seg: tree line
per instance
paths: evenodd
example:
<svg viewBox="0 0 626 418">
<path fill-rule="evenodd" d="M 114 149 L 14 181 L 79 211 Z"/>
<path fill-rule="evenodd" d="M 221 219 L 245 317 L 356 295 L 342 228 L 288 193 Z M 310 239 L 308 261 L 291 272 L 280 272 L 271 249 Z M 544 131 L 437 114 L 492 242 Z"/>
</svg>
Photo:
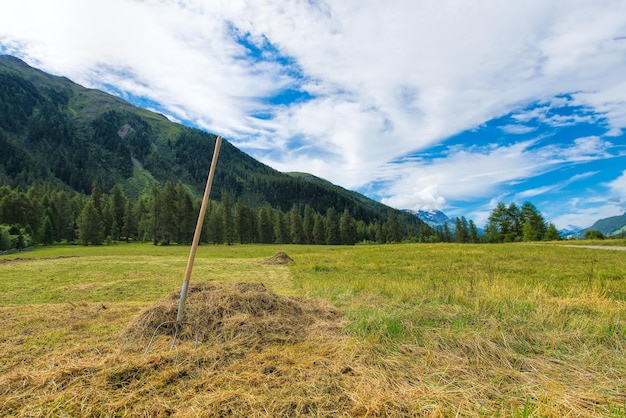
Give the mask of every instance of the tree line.
<svg viewBox="0 0 626 418">
<path fill-rule="evenodd" d="M 201 202 L 182 182 L 167 181 L 162 187 L 155 182 L 149 192 L 134 201 L 125 197 L 119 185 L 115 185 L 105 194 L 97 182 L 93 183 L 91 193 L 87 195 L 64 189 L 58 190 L 52 183 L 34 184 L 25 191 L 5 185 L 0 188 L 0 250 L 25 247 L 36 244 L 71 243 L 86 245 L 99 245 L 116 241 L 141 241 L 162 245 L 191 243 Z M 216 244 L 274 243 L 352 245 L 362 241 L 380 243 L 411 241 L 438 240 L 432 229 L 419 223 L 412 226 L 398 220 L 396 212 L 390 209 L 386 221 L 374 220 L 368 223 L 355 219 L 346 207 L 341 213 L 331 206 L 324 212 L 315 211 L 308 203 L 303 206 L 293 205 L 287 212 L 269 206 L 251 207 L 239 199 L 235 200 L 224 190 L 219 201 L 209 199 L 200 242 Z"/>
<path fill-rule="evenodd" d="M 5 185 L 0 188 L 0 250 L 29 247 L 35 244 L 74 243 L 85 245 L 97 245 L 119 241 L 141 241 L 162 245 L 191 243 L 201 202 L 183 183 L 168 181 L 162 187 L 155 182 L 148 193 L 133 201 L 125 197 L 120 186 L 115 184 L 106 194 L 95 181 L 88 196 L 72 190 L 58 189 L 51 183 L 33 184 L 25 191 Z M 520 208 L 514 203 L 509 204 L 499 203 L 490 215 L 482 235 L 474 222 L 463 217 L 456 218 L 454 232 L 447 225 L 435 230 L 422 223 L 417 223 L 412 226 L 398 220 L 396 212 L 390 209 L 386 221 L 375 219 L 371 222 L 355 219 L 346 207 L 341 213 L 331 206 L 323 213 L 306 204 L 302 206 L 294 205 L 286 212 L 266 205 L 253 207 L 223 191 L 219 200 L 209 200 L 200 242 L 216 244 L 255 243 L 354 245 L 360 242 L 384 243 L 401 242 L 422 242 L 495 243 L 527 241 L 558 240 L 560 236 L 554 224 L 546 222 L 540 211 L 531 202 L 525 202 Z"/>
</svg>

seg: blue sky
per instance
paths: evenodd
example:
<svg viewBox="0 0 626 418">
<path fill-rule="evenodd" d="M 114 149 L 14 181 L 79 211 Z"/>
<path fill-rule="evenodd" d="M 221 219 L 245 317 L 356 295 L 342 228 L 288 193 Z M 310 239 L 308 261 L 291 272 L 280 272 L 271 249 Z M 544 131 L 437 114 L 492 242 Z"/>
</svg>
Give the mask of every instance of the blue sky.
<svg viewBox="0 0 626 418">
<path fill-rule="evenodd" d="M 308 172 L 401 209 L 438 209 L 453 217 L 462 215 L 482 226 L 495 204 L 530 201 L 560 229 L 572 225 L 587 227 L 598 219 L 626 212 L 626 3 L 622 0 L 473 0 L 400 0 L 385 2 L 369 0 L 213 0 L 89 0 L 4 0 L 0 5 L 0 52 L 20 57 L 29 64 L 92 88 L 99 88 L 165 114 L 173 120 L 219 134 L 254 157 L 279 170 Z"/>
</svg>

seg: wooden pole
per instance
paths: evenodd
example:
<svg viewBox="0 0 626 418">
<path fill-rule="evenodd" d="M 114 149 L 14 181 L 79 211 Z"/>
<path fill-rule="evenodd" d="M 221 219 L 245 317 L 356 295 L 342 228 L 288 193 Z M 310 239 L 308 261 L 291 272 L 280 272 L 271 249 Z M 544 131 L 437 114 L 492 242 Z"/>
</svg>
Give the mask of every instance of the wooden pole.
<svg viewBox="0 0 626 418">
<path fill-rule="evenodd" d="M 184 280 L 181 292 L 177 317 L 176 321 L 178 322 L 182 321 L 184 310 L 184 305 L 197 249 L 200 237 L 205 214 L 217 162 L 219 151 L 222 140 L 221 136 L 218 136 L 216 140 L 214 153 L 203 198 L 197 223 L 186 269 L 185 271 Z"/>
</svg>

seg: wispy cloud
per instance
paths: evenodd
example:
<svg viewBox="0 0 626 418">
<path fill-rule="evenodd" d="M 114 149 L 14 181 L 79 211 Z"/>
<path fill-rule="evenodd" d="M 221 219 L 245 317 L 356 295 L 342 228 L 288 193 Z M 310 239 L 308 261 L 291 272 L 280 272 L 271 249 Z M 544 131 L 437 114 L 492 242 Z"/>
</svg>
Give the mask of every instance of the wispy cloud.
<svg viewBox="0 0 626 418">
<path fill-rule="evenodd" d="M 383 202 L 395 206 L 417 210 L 432 207 L 443 210 L 449 199 L 456 201 L 467 201 L 479 198 L 486 199 L 493 195 L 501 193 L 509 185 L 525 181 L 545 173 L 582 161 L 599 160 L 604 158 L 613 144 L 594 138 L 579 138 L 570 145 L 553 145 L 537 146 L 537 141 L 524 141 L 505 146 L 491 145 L 483 147 L 454 148 L 443 157 L 430 160 L 405 163 L 400 166 L 388 165 L 381 176 L 388 180 L 387 196 L 383 198 Z M 592 172 L 579 174 L 557 183 L 521 191 L 511 199 L 521 200 L 561 188 L 576 181 L 593 176 Z"/>
<path fill-rule="evenodd" d="M 530 133 L 535 131 L 538 129 L 535 127 L 529 126 L 521 124 L 508 124 L 500 127 L 498 128 L 505 132 L 509 134 L 513 134 L 517 135 Z"/>
</svg>

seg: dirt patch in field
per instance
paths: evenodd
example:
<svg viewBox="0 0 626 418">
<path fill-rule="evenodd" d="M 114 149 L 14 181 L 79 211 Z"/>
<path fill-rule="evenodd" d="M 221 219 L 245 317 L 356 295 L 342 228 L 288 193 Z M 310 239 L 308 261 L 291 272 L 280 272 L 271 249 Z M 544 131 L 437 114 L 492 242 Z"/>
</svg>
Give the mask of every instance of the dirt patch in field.
<svg viewBox="0 0 626 418">
<path fill-rule="evenodd" d="M 278 265 L 282 265 L 295 264 L 295 261 L 288 255 L 284 252 L 280 251 L 273 256 L 267 258 L 262 261 L 263 264 Z"/>
<path fill-rule="evenodd" d="M 240 282 L 233 284 L 207 283 L 198 283 L 190 285 L 186 300 L 183 320 L 197 326 L 200 341 L 209 341 L 213 343 L 234 343 L 249 347 L 261 344 L 290 344 L 302 341 L 311 335 L 320 334 L 327 336 L 340 334 L 343 327 L 343 317 L 341 312 L 325 301 L 279 295 L 261 283 Z M 148 339 L 161 323 L 176 320 L 181 291 L 176 291 L 142 312 L 138 316 L 125 330 L 125 334 L 129 339 Z M 169 324 L 159 327 L 159 333 L 172 335 L 174 324 Z M 191 326 L 184 326 L 180 338 L 194 338 Z"/>
</svg>

